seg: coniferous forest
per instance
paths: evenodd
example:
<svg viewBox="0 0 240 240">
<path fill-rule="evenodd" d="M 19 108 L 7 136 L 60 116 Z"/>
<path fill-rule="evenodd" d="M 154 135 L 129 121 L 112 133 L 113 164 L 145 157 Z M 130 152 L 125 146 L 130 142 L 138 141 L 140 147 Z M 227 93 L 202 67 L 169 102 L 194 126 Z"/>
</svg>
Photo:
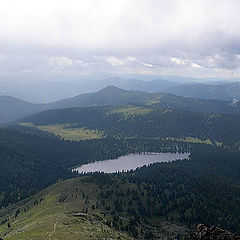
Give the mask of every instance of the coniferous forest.
<svg viewBox="0 0 240 240">
<path fill-rule="evenodd" d="M 240 26 L 240 0 L 129 0 L 89 0 L 85 1 L 69 0 L 20 0 L 0 1 L 0 221 L 0 240 L 221 240 L 240 240 Z"/>
<path fill-rule="evenodd" d="M 91 107 L 87 108 L 74 108 L 46 111 L 20 120 L 12 124 L 7 124 L 0 130 L 1 166 L 0 182 L 1 198 L 0 204 L 3 209 L 7 209 L 12 205 L 27 199 L 47 187 L 57 182 L 63 182 L 68 179 L 79 179 L 85 184 L 97 188 L 95 197 L 91 200 L 87 193 L 81 193 L 84 206 L 80 212 L 99 211 L 104 212 L 104 216 L 109 216 L 106 221 L 107 225 L 119 231 L 127 232 L 131 237 L 149 236 L 150 240 L 152 232 L 141 230 L 143 222 L 154 226 L 155 221 L 169 222 L 182 225 L 189 229 L 198 223 L 203 223 L 218 226 L 236 233 L 240 233 L 240 177 L 240 161 L 238 125 L 240 117 L 236 115 L 198 113 L 172 109 L 161 109 L 139 105 L 121 105 L 117 106 Z M 169 152 L 190 153 L 189 159 L 175 161 L 167 163 L 156 163 L 129 171 L 110 174 L 94 173 L 79 174 L 71 169 L 87 163 L 112 159 L 132 153 L 143 153 L 145 152 Z M 98 138 L 92 136 L 87 139 L 76 141 L 67 139 L 60 133 L 53 131 L 57 126 L 70 134 L 80 129 L 85 133 L 97 134 L 101 132 Z M 59 197 L 59 203 L 63 204 L 69 201 L 69 196 L 79 198 L 75 190 L 66 188 Z M 2 211 L 2 225 L 5 226 L 8 222 L 5 211 Z M 122 222 L 124 217 L 131 219 L 127 223 Z M 23 210 L 18 210 L 17 217 Z M 77 188 L 82 188 L 80 183 Z"/>
</svg>

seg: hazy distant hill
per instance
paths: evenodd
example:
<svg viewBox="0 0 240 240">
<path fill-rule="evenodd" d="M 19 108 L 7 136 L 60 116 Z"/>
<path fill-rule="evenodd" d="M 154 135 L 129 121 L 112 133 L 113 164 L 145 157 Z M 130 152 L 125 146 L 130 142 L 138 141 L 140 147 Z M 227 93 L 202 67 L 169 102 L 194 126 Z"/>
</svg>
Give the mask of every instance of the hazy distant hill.
<svg viewBox="0 0 240 240">
<path fill-rule="evenodd" d="M 215 113 L 240 114 L 240 105 L 238 101 L 221 101 L 182 97 L 170 94 L 158 93 L 150 93 L 134 90 L 124 90 L 113 86 L 109 86 L 99 91 L 91 93 L 81 94 L 74 97 L 65 99 L 47 104 L 34 104 L 11 97 L 7 96 L 0 96 L 0 123 L 4 123 L 13 121 L 35 113 L 50 109 L 57 109 L 73 107 L 84 107 L 99 106 L 110 105 L 133 104 L 144 104 L 156 108 L 160 108 L 179 109 L 189 111 Z"/>
<path fill-rule="evenodd" d="M 145 92 L 153 93 L 160 92 L 169 92 L 171 88 L 175 87 L 180 85 L 181 84 L 173 81 L 169 81 L 161 79 L 158 79 L 150 81 L 144 81 L 133 79 L 127 80 L 121 79 L 118 81 L 114 80 L 111 84 L 123 89 L 130 90 L 137 90 Z"/>
<path fill-rule="evenodd" d="M 232 83 L 228 83 L 210 84 L 196 83 L 184 84 L 176 86 L 175 86 L 168 91 L 174 94 L 187 97 L 191 97 L 208 99 L 225 100 L 230 100 L 235 99 L 240 100 L 240 83 L 238 82 L 234 82 Z"/>
<path fill-rule="evenodd" d="M 223 101 L 194 98 L 189 98 L 178 96 L 172 94 L 158 93 L 149 93 L 136 90 L 125 90 L 118 88 L 114 86 L 109 86 L 97 92 L 84 94 L 81 94 L 72 98 L 63 99 L 63 100 L 48 104 L 47 107 L 48 109 L 52 109 L 74 107 L 85 107 L 96 106 L 109 105 L 132 104 L 146 104 L 146 105 L 158 108 L 165 108 L 186 110 L 186 111 L 214 113 L 240 114 L 240 105 L 237 100 L 233 101 Z"/>
<path fill-rule="evenodd" d="M 34 103 L 48 103 L 57 101 L 84 93 L 96 92 L 105 87 L 111 85 L 127 90 L 137 90 L 150 93 L 155 92 L 160 92 L 176 94 L 181 96 L 223 100 L 231 100 L 234 98 L 240 99 L 240 83 L 233 79 L 223 80 L 225 79 L 204 79 L 181 77 L 176 76 L 159 78 L 158 76 L 144 77 L 137 75 L 117 77 L 117 76 L 81 76 L 40 76 L 36 75 L 20 76 L 13 78 L 12 74 L 11 76 L 0 76 L 0 94 L 13 96 Z"/>
<path fill-rule="evenodd" d="M 0 96 L 0 123 L 3 123 L 13 121 L 17 119 L 34 113 L 39 112 L 45 109 L 44 106 L 45 105 L 37 104 L 33 104 L 26 101 L 21 100 L 13 97 L 7 96 Z"/>
<path fill-rule="evenodd" d="M 170 88 L 179 85 L 179 81 L 174 82 L 174 81 L 163 80 L 161 79 L 150 81 L 144 81 L 134 77 L 134 75 L 131 79 L 127 79 L 116 77 L 108 77 L 103 78 L 97 75 L 94 79 L 90 79 L 87 77 L 67 76 L 41 76 L 41 78 L 35 75 L 33 76 L 23 77 L 14 79 L 13 77 L 5 76 L 6 77 L 0 76 L 0 94 L 13 96 L 17 98 L 23 99 L 30 102 L 37 103 L 48 103 L 57 101 L 62 99 L 67 98 L 81 94 L 99 91 L 107 86 L 111 85 L 128 90 L 137 90 L 147 92 L 166 92 Z"/>
<path fill-rule="evenodd" d="M 153 94 L 146 93 L 138 91 L 130 90 L 125 90 L 117 88 L 113 86 L 109 86 L 99 91 L 92 93 L 81 94 L 77 96 L 71 98 L 67 98 L 59 101 L 47 104 L 34 104 L 15 98 L 8 96 L 0 96 L 0 123 L 4 123 L 13 121 L 20 118 L 45 110 L 50 109 L 60 108 L 77 107 L 100 106 L 105 105 L 115 105 L 131 103 L 143 103 L 156 98 L 157 99 L 161 98 L 164 94 L 159 93 Z"/>
<path fill-rule="evenodd" d="M 124 90 L 113 86 L 109 86 L 97 92 L 84 94 L 79 95 L 72 98 L 63 99 L 63 100 L 56 102 L 48 104 L 48 108 L 51 109 L 57 108 L 76 107 L 98 106 L 105 105 L 115 105 L 131 103 L 144 103 L 150 100 L 156 99 L 160 99 L 161 97 L 165 95 L 166 94 L 158 93 L 149 93 L 133 90 Z"/>
<path fill-rule="evenodd" d="M 143 92 L 131 90 L 124 90 L 113 86 L 109 86 L 97 92 L 82 94 L 71 98 L 67 98 L 59 101 L 47 104 L 34 104 L 15 98 L 8 96 L 0 96 L 0 123 L 4 123 L 13 121 L 26 116 L 45 110 L 58 108 L 79 107 L 99 106 L 106 105 L 115 105 L 133 103 L 142 103 L 146 102 L 150 100 L 157 99 L 161 98 L 165 94 L 159 93 L 150 94 Z"/>
<path fill-rule="evenodd" d="M 215 113 L 236 114 L 240 114 L 240 106 L 239 101 L 236 100 L 232 101 L 223 101 L 208 99 L 191 98 L 183 97 L 171 94 L 167 94 L 157 101 L 153 101 L 150 105 L 153 107 L 158 108 L 162 108 L 177 109 L 195 112 Z"/>
</svg>

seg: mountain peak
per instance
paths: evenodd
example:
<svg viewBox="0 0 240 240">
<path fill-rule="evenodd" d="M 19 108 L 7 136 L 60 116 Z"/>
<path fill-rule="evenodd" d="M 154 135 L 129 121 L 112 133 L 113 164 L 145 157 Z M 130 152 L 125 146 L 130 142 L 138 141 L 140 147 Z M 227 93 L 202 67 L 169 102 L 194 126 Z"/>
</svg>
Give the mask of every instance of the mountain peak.
<svg viewBox="0 0 240 240">
<path fill-rule="evenodd" d="M 16 103 L 28 104 L 31 105 L 32 103 L 26 101 L 12 96 L 6 95 L 0 95 L 0 98 L 1 102 Z"/>
<path fill-rule="evenodd" d="M 114 94 L 135 94 L 133 95 L 138 94 L 145 94 L 145 92 L 137 90 L 128 90 L 120 88 L 117 87 L 113 85 L 110 85 L 98 91 L 98 93 L 109 94 L 107 95 L 111 94 L 109 95 Z"/>
<path fill-rule="evenodd" d="M 127 90 L 122 89 L 112 85 L 110 85 L 98 91 L 98 93 L 107 93 L 105 94 L 113 93 L 122 92 L 126 92 Z"/>
</svg>

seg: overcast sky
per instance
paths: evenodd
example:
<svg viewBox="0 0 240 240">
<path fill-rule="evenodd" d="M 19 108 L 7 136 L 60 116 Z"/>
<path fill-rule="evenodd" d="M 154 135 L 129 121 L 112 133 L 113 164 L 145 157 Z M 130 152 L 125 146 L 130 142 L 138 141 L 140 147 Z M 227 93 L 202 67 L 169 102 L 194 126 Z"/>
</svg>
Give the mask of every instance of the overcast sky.
<svg viewBox="0 0 240 240">
<path fill-rule="evenodd" d="M 18 74 L 23 73 L 66 74 L 96 74 L 100 73 L 125 74 L 172 75 L 204 77 L 224 77 L 231 78 L 240 76 L 240 0 L 234 0 L 89 0 L 0 0 L 0 73 Z"/>
</svg>

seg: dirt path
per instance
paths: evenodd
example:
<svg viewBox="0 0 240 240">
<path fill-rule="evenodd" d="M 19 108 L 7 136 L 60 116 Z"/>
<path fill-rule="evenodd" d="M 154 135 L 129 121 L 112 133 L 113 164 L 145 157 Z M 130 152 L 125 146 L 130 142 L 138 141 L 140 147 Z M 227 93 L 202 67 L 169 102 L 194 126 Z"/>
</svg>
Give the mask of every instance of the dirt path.
<svg viewBox="0 0 240 240">
<path fill-rule="evenodd" d="M 51 236 L 56 232 L 56 228 L 58 223 L 59 215 L 58 217 L 55 223 L 54 222 L 53 231 L 49 234 L 48 239 L 51 239 Z"/>
</svg>

